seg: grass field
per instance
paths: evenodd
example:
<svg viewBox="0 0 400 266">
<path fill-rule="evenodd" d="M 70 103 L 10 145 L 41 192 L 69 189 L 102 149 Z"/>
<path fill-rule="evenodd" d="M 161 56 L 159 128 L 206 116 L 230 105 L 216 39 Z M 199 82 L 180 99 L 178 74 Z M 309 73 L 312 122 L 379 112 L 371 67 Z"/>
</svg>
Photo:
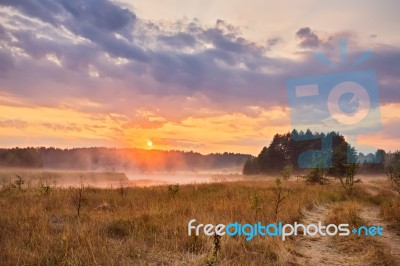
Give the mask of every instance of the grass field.
<svg viewBox="0 0 400 266">
<path fill-rule="evenodd" d="M 400 263 L 399 258 L 400 200 L 393 194 L 386 180 L 359 182 L 353 195 L 349 196 L 337 181 L 326 185 L 307 185 L 301 180 L 282 181 L 281 192 L 284 198 L 276 213 L 277 186 L 274 179 L 258 177 L 244 181 L 174 186 L 157 186 L 141 188 L 125 187 L 106 189 L 85 187 L 65 188 L 46 188 L 33 184 L 19 188 L 3 185 L 0 194 L 0 265 L 186 265 L 298 265 L 315 263 L 330 264 L 329 254 L 343 258 L 344 262 L 353 265 L 395 265 Z M 391 233 L 387 242 L 368 236 L 340 238 L 333 237 L 315 241 L 301 237 L 290 237 L 286 242 L 276 237 L 257 237 L 247 242 L 244 237 L 234 237 L 222 236 L 217 246 L 213 237 L 187 235 L 187 222 L 194 218 L 199 222 L 217 224 L 237 221 L 245 223 L 281 221 L 286 224 L 318 217 L 324 222 L 347 223 L 354 225 L 377 222 L 383 223 Z M 369 220 L 375 214 L 379 220 Z M 378 210 L 376 214 L 365 211 Z"/>
<path fill-rule="evenodd" d="M 86 186 L 105 187 L 109 187 L 119 185 L 120 182 L 128 182 L 128 179 L 124 173 L 112 172 L 98 172 L 78 171 L 52 170 L 50 169 L 44 170 L 40 168 L 36 169 L 12 168 L 0 168 L 0 185 L 6 186 L 8 183 L 13 182 L 18 175 L 23 178 L 25 182 L 25 187 L 35 186 L 41 182 L 45 183 L 54 187 L 62 187 L 67 188 L 83 182 Z"/>
</svg>

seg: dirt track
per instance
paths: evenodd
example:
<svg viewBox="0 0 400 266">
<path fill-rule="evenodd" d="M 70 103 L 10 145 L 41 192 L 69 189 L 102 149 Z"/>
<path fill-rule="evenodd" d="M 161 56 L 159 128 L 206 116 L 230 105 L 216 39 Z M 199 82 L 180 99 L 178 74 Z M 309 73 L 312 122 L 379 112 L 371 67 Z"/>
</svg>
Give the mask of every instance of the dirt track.
<svg viewBox="0 0 400 266">
<path fill-rule="evenodd" d="M 293 265 L 365 265 L 359 255 L 339 252 L 330 241 L 330 237 L 323 237 L 318 235 L 314 237 L 308 236 L 301 236 L 294 238 L 294 249 L 288 262 Z M 384 228 L 383 235 L 375 238 L 373 240 L 384 246 L 384 250 L 388 251 L 393 258 L 400 264 L 400 235 L 392 230 L 389 224 L 380 217 L 379 207 L 370 205 L 363 205 L 359 214 L 360 218 L 366 223 L 366 226 L 379 225 Z M 311 210 L 303 212 L 303 217 L 300 222 L 304 224 L 316 224 L 320 221 L 324 221 L 332 207 L 329 203 L 322 205 L 316 205 Z M 372 195 L 376 195 L 377 193 L 374 188 L 371 188 L 366 192 Z"/>
<path fill-rule="evenodd" d="M 295 249 L 289 263 L 296 265 L 354 265 L 356 257 L 350 256 L 339 256 L 337 251 L 329 243 L 330 237 L 314 236 L 316 237 L 308 236 L 301 236 L 296 238 L 294 243 Z M 331 205 L 327 204 L 322 205 L 316 205 L 311 210 L 303 212 L 303 217 L 300 222 L 306 225 L 309 224 L 318 224 L 318 222 L 323 221 L 329 212 Z"/>
</svg>

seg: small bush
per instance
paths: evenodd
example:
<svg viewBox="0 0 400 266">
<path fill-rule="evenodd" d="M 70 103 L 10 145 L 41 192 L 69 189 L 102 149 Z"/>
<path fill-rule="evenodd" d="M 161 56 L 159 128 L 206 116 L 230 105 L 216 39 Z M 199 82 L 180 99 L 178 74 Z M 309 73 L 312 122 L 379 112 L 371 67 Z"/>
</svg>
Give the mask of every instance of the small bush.
<svg viewBox="0 0 400 266">
<path fill-rule="evenodd" d="M 25 180 L 19 175 L 16 175 L 17 179 L 14 183 L 15 183 L 15 186 L 19 189 L 17 190 L 22 190 L 22 186 L 25 184 Z"/>
<path fill-rule="evenodd" d="M 40 181 L 39 184 L 39 192 L 41 195 L 48 196 L 52 190 L 52 189 L 47 181 L 44 182 Z"/>
<path fill-rule="evenodd" d="M 282 178 L 285 180 L 291 179 L 290 178 L 293 174 L 293 169 L 292 165 L 287 165 L 282 169 L 281 174 Z"/>
<path fill-rule="evenodd" d="M 391 184 L 393 189 L 400 195 L 400 166 L 396 165 L 394 165 L 390 167 L 388 172 L 387 173 L 388 178 Z"/>
<path fill-rule="evenodd" d="M 128 220 L 113 220 L 106 228 L 106 233 L 108 237 L 119 239 L 128 237 L 131 234 L 133 226 L 132 227 L 132 222 Z"/>
<path fill-rule="evenodd" d="M 168 193 L 171 197 L 175 198 L 175 197 L 179 191 L 180 189 L 180 188 L 179 184 L 175 184 L 177 185 L 169 185 L 168 188 Z"/>
<path fill-rule="evenodd" d="M 358 171 L 359 171 L 360 167 L 357 163 L 350 163 L 352 164 L 348 164 L 344 165 L 345 169 L 345 177 L 339 177 L 339 179 L 342 185 L 345 189 L 348 194 L 351 195 L 353 191 L 355 182 L 357 181 L 354 178 L 354 177 Z"/>
<path fill-rule="evenodd" d="M 81 211 L 82 207 L 86 205 L 87 205 L 88 201 L 87 195 L 87 191 L 84 186 L 82 180 L 80 186 L 76 188 L 72 188 L 72 192 L 71 199 L 73 205 L 77 212 L 77 217 L 79 218 Z"/>
<path fill-rule="evenodd" d="M 218 265 L 218 257 L 221 247 L 221 236 L 216 234 L 214 234 L 213 241 L 213 248 L 212 253 L 208 258 L 206 266 L 214 266 Z"/>
<path fill-rule="evenodd" d="M 283 191 L 281 180 L 278 178 L 276 178 L 275 182 L 274 195 L 274 199 L 273 201 L 274 205 L 274 209 L 275 221 L 278 221 L 278 215 L 282 208 L 282 205 L 286 197 L 284 194 L 284 189 Z"/>
<path fill-rule="evenodd" d="M 254 210 L 255 214 L 255 220 L 257 219 L 258 215 L 258 213 L 262 210 L 260 202 L 260 197 L 259 195 L 255 193 L 252 197 L 251 195 L 252 204 L 251 208 Z"/>
<path fill-rule="evenodd" d="M 324 184 L 328 183 L 327 176 L 327 170 L 322 168 L 314 168 L 309 171 L 309 173 L 303 178 L 305 178 L 307 183 L 312 184 Z"/>
</svg>

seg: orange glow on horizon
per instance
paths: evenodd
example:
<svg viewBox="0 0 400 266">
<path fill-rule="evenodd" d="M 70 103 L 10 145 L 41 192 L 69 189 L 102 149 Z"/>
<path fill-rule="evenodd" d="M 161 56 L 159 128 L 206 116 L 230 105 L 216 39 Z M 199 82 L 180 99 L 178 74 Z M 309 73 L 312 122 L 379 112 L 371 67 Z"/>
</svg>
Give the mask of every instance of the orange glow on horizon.
<svg viewBox="0 0 400 266">
<path fill-rule="evenodd" d="M 276 133 L 284 133 L 291 130 L 288 108 L 278 106 L 267 108 L 256 106 L 245 107 L 235 112 L 213 111 L 209 109 L 197 115 L 189 115 L 178 121 L 161 115 L 164 113 L 160 111 L 156 119 L 163 123 L 155 124 L 149 124 L 150 119 L 155 119 L 150 110 L 139 113 L 139 118 L 119 113 L 98 114 L 62 107 L 51 107 L 31 106 L 22 102 L 14 102 L 8 104 L 3 100 L 3 104 L 0 104 L 0 146 L 4 148 L 38 146 L 66 148 L 81 147 L 96 147 L 138 148 L 154 150 L 155 144 L 154 140 L 157 140 L 157 149 L 164 150 L 178 150 L 199 152 L 203 154 L 221 152 L 237 152 L 257 155 L 263 146 L 267 146 Z M 383 130 L 360 139 L 360 144 L 375 143 L 381 148 L 388 150 L 398 149 L 400 145 L 399 140 L 385 132 L 385 125 L 395 124 L 400 108 L 400 104 L 388 104 L 381 107 Z"/>
</svg>

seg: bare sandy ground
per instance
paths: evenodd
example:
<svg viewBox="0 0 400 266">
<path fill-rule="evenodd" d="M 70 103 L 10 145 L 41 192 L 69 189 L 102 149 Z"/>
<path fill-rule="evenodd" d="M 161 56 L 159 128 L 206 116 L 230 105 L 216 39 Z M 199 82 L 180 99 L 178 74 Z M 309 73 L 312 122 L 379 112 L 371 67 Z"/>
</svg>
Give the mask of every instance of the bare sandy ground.
<svg viewBox="0 0 400 266">
<path fill-rule="evenodd" d="M 390 225 L 386 222 L 380 217 L 380 211 L 378 207 L 374 206 L 366 206 L 362 211 L 360 217 L 368 223 L 368 226 L 373 225 L 379 225 L 383 227 L 384 231 L 383 236 L 376 238 L 376 240 L 382 244 L 387 247 L 393 257 L 400 263 L 400 237 L 397 233 L 390 229 Z"/>
<path fill-rule="evenodd" d="M 345 254 L 339 253 L 332 244 L 329 237 L 322 237 L 318 236 L 302 236 L 295 239 L 294 245 L 295 249 L 289 256 L 289 263 L 293 265 L 365 265 L 359 256 L 347 253 Z M 363 205 L 360 214 L 360 218 L 364 221 L 366 226 L 379 225 L 384 228 L 383 236 L 376 237 L 373 241 L 376 241 L 385 247 L 396 261 L 400 263 L 400 233 L 393 231 L 391 225 L 381 218 L 379 207 L 371 205 Z M 332 207 L 330 204 L 325 204 L 321 205 L 316 205 L 310 210 L 302 211 L 303 217 L 300 222 L 304 224 L 318 223 L 320 221 L 324 221 Z M 382 181 L 386 176 L 377 177 L 365 176 L 362 179 L 365 191 L 372 196 L 377 196 L 382 188 L 378 187 L 378 180 Z"/>
<path fill-rule="evenodd" d="M 355 262 L 354 258 L 347 256 L 343 256 L 339 255 L 335 249 L 329 245 L 330 237 L 322 237 L 318 235 L 314 237 L 310 236 L 304 236 L 296 238 L 295 243 L 296 251 L 295 249 L 294 255 L 295 255 L 292 261 L 293 264 L 302 265 L 351 265 Z M 328 213 L 331 206 L 327 204 L 323 205 L 317 205 L 313 207 L 310 211 L 303 211 L 303 217 L 300 223 L 307 224 L 317 224 L 321 221 L 324 221 L 325 217 Z"/>
</svg>

